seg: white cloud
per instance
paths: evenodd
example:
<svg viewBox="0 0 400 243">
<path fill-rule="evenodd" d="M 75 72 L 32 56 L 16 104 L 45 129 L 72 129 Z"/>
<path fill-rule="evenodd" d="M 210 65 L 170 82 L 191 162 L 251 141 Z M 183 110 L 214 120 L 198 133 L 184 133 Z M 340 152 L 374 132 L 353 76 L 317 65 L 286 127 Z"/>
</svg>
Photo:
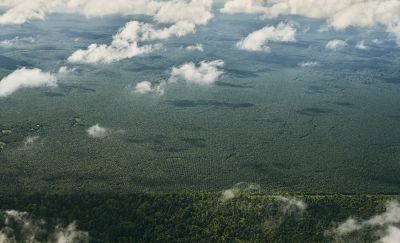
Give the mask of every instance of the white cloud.
<svg viewBox="0 0 400 243">
<path fill-rule="evenodd" d="M 155 29 L 152 25 L 148 24 L 144 24 L 142 25 L 142 29 L 140 31 L 142 35 L 141 38 L 142 41 L 153 40 L 163 40 L 168 39 L 172 36 L 181 37 L 186 35 L 190 33 L 194 33 L 195 31 L 195 26 L 193 23 L 186 21 L 181 21 L 167 28 L 161 29 Z"/>
<path fill-rule="evenodd" d="M 135 93 L 140 94 L 155 93 L 161 95 L 163 95 L 165 90 L 166 82 L 162 82 L 158 85 L 154 86 L 151 82 L 147 81 L 143 81 L 138 83 L 137 83 L 134 90 Z"/>
<path fill-rule="evenodd" d="M 266 0 L 232 0 L 230 1 L 226 1 L 225 5 L 224 6 L 220 11 L 223 13 L 231 13 L 229 14 L 238 13 L 247 13 L 251 14 L 260 13 L 264 13 L 266 10 L 264 6 L 266 2 Z"/>
<path fill-rule="evenodd" d="M 173 83 L 179 81 L 177 80 L 182 80 L 186 82 L 201 85 L 209 85 L 214 83 L 223 74 L 223 70 L 219 69 L 224 66 L 224 61 L 220 60 L 210 61 L 211 62 L 204 61 L 200 62 L 197 66 L 192 62 L 186 63 L 178 67 L 173 67 L 170 75 L 169 82 Z"/>
<path fill-rule="evenodd" d="M 376 231 L 382 237 L 377 241 L 380 243 L 394 243 L 400 241 L 400 229 L 398 226 L 400 222 L 400 206 L 399 202 L 395 201 L 389 201 L 386 205 L 386 211 L 381 214 L 376 215 L 366 220 L 360 221 L 355 219 L 351 217 L 334 229 L 333 232 L 336 236 L 341 237 L 345 236 L 351 233 L 359 231 L 367 227 L 369 228 L 372 227 L 374 231 L 370 231 L 372 232 Z"/>
<path fill-rule="evenodd" d="M 160 0 L 119 0 L 115 1 L 103 0 L 39 0 L 29 1 L 17 0 L 5 1 L 3 0 L 0 5 L 10 8 L 0 18 L 0 24 L 21 24 L 31 20 L 44 20 L 47 14 L 56 12 L 79 13 L 89 17 L 110 15 L 117 14 L 125 15 L 142 14 L 153 16 L 156 21 L 163 23 L 173 23 L 183 21 L 187 21 L 196 24 L 205 24 L 214 17 L 211 11 L 213 0 L 193 0 L 189 2 L 182 0 L 172 0 L 168 1 Z"/>
<path fill-rule="evenodd" d="M 356 48 L 362 50 L 368 49 L 368 46 L 366 46 L 364 41 L 360 41 L 356 44 Z"/>
<path fill-rule="evenodd" d="M 139 46 L 138 41 L 139 35 L 142 28 L 144 24 L 137 21 L 131 21 L 126 24 L 123 28 L 121 28 L 117 34 L 113 36 L 113 42 L 109 45 L 102 44 L 100 45 L 96 44 L 92 44 L 85 50 L 79 50 L 73 53 L 68 59 L 69 62 L 76 63 L 109 63 L 136 56 L 145 54 L 153 51 L 157 47 L 151 44 L 147 45 Z"/>
<path fill-rule="evenodd" d="M 8 96 L 22 88 L 27 88 L 48 87 L 57 87 L 57 79 L 55 75 L 47 72 L 43 72 L 42 70 L 36 68 L 34 69 L 21 68 L 13 72 L 7 76 L 3 78 L 0 82 L 0 97 Z"/>
<path fill-rule="evenodd" d="M 191 45 L 186 47 L 185 49 L 188 51 L 198 51 L 203 52 L 204 50 L 203 45 L 201 44 L 197 44 L 195 45 Z"/>
<path fill-rule="evenodd" d="M 148 44 L 138 45 L 143 42 L 154 40 L 162 40 L 170 38 L 172 36 L 180 37 L 195 32 L 195 24 L 186 21 L 182 21 L 163 29 L 155 29 L 153 25 L 136 21 L 132 21 L 127 23 L 124 27 L 119 30 L 117 34 L 113 36 L 113 40 L 110 45 L 100 44 L 92 44 L 85 50 L 76 50 L 67 60 L 72 63 L 89 63 L 93 64 L 100 63 L 110 63 L 150 53 L 161 47 L 161 44 Z"/>
<path fill-rule="evenodd" d="M 298 64 L 300 67 L 315 67 L 320 66 L 320 63 L 315 61 L 309 61 L 305 62 L 302 62 Z"/>
<path fill-rule="evenodd" d="M 61 66 L 63 67 L 60 67 L 57 73 L 59 75 L 66 75 L 72 73 L 76 71 L 76 68 L 70 68 L 65 66 Z"/>
<path fill-rule="evenodd" d="M 109 131 L 107 128 L 102 127 L 98 124 L 95 125 L 87 129 L 87 135 L 93 138 L 102 138 L 106 137 Z"/>
<path fill-rule="evenodd" d="M 271 47 L 267 46 L 269 41 L 282 42 L 294 42 L 297 40 L 295 39 L 296 29 L 292 25 L 283 23 L 279 23 L 277 27 L 271 26 L 267 26 L 250 34 L 245 38 L 238 42 L 236 45 L 239 49 L 250 51 L 262 51 L 269 52 Z"/>
<path fill-rule="evenodd" d="M 317 18 L 326 19 L 328 25 L 338 30 L 342 30 L 352 26 L 359 27 L 372 27 L 380 24 L 386 27 L 387 31 L 395 35 L 400 44 L 400 1 L 396 0 L 308 0 L 276 0 L 272 1 L 252 0 L 234 0 L 226 2 L 224 7 L 221 11 L 225 13 L 236 13 L 240 12 L 247 13 L 255 13 L 264 14 L 265 17 L 272 18 L 282 15 L 299 15 L 311 18 Z"/>
<path fill-rule="evenodd" d="M 8 210 L 1 213 L 0 218 L 4 221 L 0 224 L 4 227 L 0 229 L 0 243 L 10 243 L 19 242 L 56 242 L 61 243 L 84 242 L 89 242 L 89 236 L 88 232 L 78 230 L 75 222 L 69 224 L 66 228 L 59 225 L 55 226 L 50 232 L 46 230 L 51 229 L 45 220 L 40 219 L 36 219 L 26 212 L 22 212 L 14 210 Z M 47 234 L 49 239 L 42 239 Z"/>
<path fill-rule="evenodd" d="M 30 20 L 44 20 L 49 7 L 49 1 L 42 1 L 11 1 L 11 4 L 15 5 L 10 9 L 0 16 L 0 24 L 22 24 Z"/>
<path fill-rule="evenodd" d="M 211 10 L 213 4 L 213 0 L 193 0 L 189 2 L 184 1 L 180 0 L 181 1 L 165 1 L 158 10 L 154 17 L 158 21 L 164 23 L 170 23 L 182 21 L 186 21 L 191 22 L 197 25 L 204 25 L 208 23 L 213 17 Z"/>
<path fill-rule="evenodd" d="M 326 45 L 326 48 L 334 51 L 338 51 L 338 50 L 342 49 L 347 46 L 347 43 L 345 41 L 341 40 L 333 40 L 329 41 Z"/>
</svg>

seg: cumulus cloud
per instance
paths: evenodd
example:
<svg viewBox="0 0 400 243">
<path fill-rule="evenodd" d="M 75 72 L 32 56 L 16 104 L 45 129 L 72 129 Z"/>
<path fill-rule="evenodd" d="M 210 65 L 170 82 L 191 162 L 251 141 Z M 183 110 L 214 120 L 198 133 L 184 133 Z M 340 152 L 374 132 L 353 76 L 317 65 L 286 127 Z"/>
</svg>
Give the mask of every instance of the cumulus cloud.
<svg viewBox="0 0 400 243">
<path fill-rule="evenodd" d="M 262 14 L 268 18 L 274 18 L 283 15 L 299 15 L 311 18 L 315 18 L 326 19 L 329 26 L 338 30 L 342 30 L 352 26 L 359 27 L 370 27 L 378 25 L 384 25 L 387 31 L 395 35 L 400 44 L 400 1 L 396 0 L 327 0 L 323 1 L 317 0 L 276 0 L 272 1 L 252 0 L 233 0 L 227 1 L 221 11 L 225 13 L 253 13 Z"/>
<path fill-rule="evenodd" d="M 47 72 L 43 72 L 42 70 L 36 68 L 34 69 L 21 68 L 13 72 L 7 76 L 3 78 L 0 82 L 0 97 L 5 97 L 10 95 L 18 90 L 22 88 L 27 88 L 48 87 L 57 87 L 57 79 L 55 75 Z"/>
<path fill-rule="evenodd" d="M 164 40 L 174 36 L 181 37 L 190 33 L 195 33 L 195 24 L 186 21 L 182 21 L 163 29 L 155 29 L 153 25 L 135 21 L 130 21 L 122 28 L 121 28 L 117 34 L 113 36 L 113 40 L 110 45 L 100 44 L 92 44 L 85 50 L 78 50 L 71 55 L 68 59 L 69 62 L 74 63 L 109 63 L 119 61 L 123 59 L 130 58 L 150 53 L 160 48 L 161 44 L 146 44 L 140 45 L 142 42 L 154 40 Z"/>
<path fill-rule="evenodd" d="M 279 23 L 277 27 L 271 26 L 267 26 L 261 29 L 251 33 L 245 38 L 238 42 L 236 45 L 239 49 L 250 51 L 262 51 L 269 52 L 271 47 L 267 46 L 269 41 L 282 42 L 295 42 L 296 29 L 292 25 L 283 23 Z"/>
<path fill-rule="evenodd" d="M 174 83 L 178 81 L 178 80 L 182 80 L 189 84 L 208 85 L 212 84 L 217 81 L 222 74 L 223 74 L 223 70 L 220 69 L 224 66 L 224 61 L 220 60 L 215 60 L 213 61 L 203 61 L 196 65 L 192 62 L 186 63 L 178 67 L 174 67 L 172 68 L 169 80 L 170 83 Z"/>
<path fill-rule="evenodd" d="M 137 83 L 133 91 L 133 92 L 137 94 L 141 94 L 154 93 L 159 95 L 163 95 L 168 85 L 182 81 L 186 82 L 188 84 L 195 84 L 199 85 L 206 86 L 210 85 L 216 82 L 223 73 L 222 66 L 223 68 L 224 62 L 221 60 L 216 60 L 212 61 L 202 61 L 197 66 L 194 62 L 185 63 L 178 67 L 172 67 L 170 74 L 169 80 L 164 80 L 157 85 L 153 85 L 150 81 L 144 81 Z"/>
<path fill-rule="evenodd" d="M 382 237 L 376 242 L 385 243 L 392 243 L 400 241 L 400 229 L 398 226 L 400 222 L 400 206 L 399 202 L 395 201 L 389 201 L 386 205 L 386 211 L 381 214 L 376 215 L 366 220 L 358 220 L 351 217 L 344 222 L 339 225 L 333 230 L 333 234 L 338 237 L 342 237 L 361 230 L 365 228 L 372 228 Z"/>
<path fill-rule="evenodd" d="M 185 49 L 188 51 L 198 51 L 202 52 L 204 51 L 203 46 L 202 44 L 198 44 L 194 45 L 191 45 L 186 47 Z"/>
<path fill-rule="evenodd" d="M 205 24 L 214 17 L 211 11 L 213 0 L 193 0 L 189 2 L 182 0 L 171 0 L 167 1 L 163 0 L 120 0 L 116 1 L 100 0 L 57 0 L 59 1 L 47 0 L 24 1 L 18 0 L 10 0 L 8 1 L 2 1 L 0 4 L 8 8 L 5 14 L 0 17 L 0 24 L 21 24 L 31 20 L 43 20 L 48 13 L 60 12 L 75 13 L 79 13 L 89 17 L 96 16 L 103 16 L 117 14 L 125 15 L 142 14 L 153 16 L 156 21 L 163 23 L 173 23 L 183 21 L 187 21 L 196 24 Z"/>
<path fill-rule="evenodd" d="M 315 61 L 309 61 L 305 62 L 302 62 L 298 64 L 300 67 L 316 67 L 320 66 L 320 63 Z"/>
<path fill-rule="evenodd" d="M 345 41 L 341 40 L 333 40 L 329 41 L 326 45 L 326 48 L 334 51 L 338 51 L 338 50 L 342 49 L 347 46 L 347 43 Z"/>
<path fill-rule="evenodd" d="M 2 222 L 3 228 L 0 229 L 0 242 L 5 243 L 9 243 L 18 242 L 66 242 L 89 242 L 89 236 L 88 232 L 78 230 L 75 222 L 71 223 L 67 227 L 63 227 L 60 225 L 55 226 L 53 230 L 49 231 L 47 229 L 51 229 L 43 219 L 34 219 L 29 213 L 12 210 L 8 210 L 1 213 L 0 218 L 4 221 Z M 47 239 L 43 239 L 45 235 Z"/>
<path fill-rule="evenodd" d="M 109 129 L 102 127 L 98 124 L 92 126 L 86 130 L 89 137 L 96 138 L 102 138 L 106 137 L 109 132 Z"/>
<path fill-rule="evenodd" d="M 134 90 L 135 93 L 140 94 L 155 93 L 160 95 L 164 94 L 164 91 L 166 83 L 164 82 L 162 82 L 158 85 L 154 86 L 151 82 L 147 81 L 144 81 L 137 83 Z"/>
</svg>

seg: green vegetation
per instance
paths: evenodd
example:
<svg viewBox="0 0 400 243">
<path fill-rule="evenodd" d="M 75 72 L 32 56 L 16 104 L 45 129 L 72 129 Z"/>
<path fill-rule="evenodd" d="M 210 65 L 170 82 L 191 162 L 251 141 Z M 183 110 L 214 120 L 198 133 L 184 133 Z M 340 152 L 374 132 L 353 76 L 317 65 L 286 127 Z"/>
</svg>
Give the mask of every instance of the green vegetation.
<svg viewBox="0 0 400 243">
<path fill-rule="evenodd" d="M 82 125 L 82 119 L 79 117 L 73 117 L 71 121 L 71 127 L 75 127 L 81 125 Z"/>
<path fill-rule="evenodd" d="M 242 194 L 237 198 L 224 202 L 219 200 L 219 194 L 211 193 L 191 193 L 151 194 L 138 193 L 134 194 L 87 194 L 51 195 L 42 194 L 1 196 L 0 201 L 0 210 L 14 209 L 28 212 L 36 217 L 45 219 L 49 224 L 68 223 L 76 219 L 80 230 L 88 231 L 92 242 L 330 242 L 334 239 L 327 233 L 350 216 L 364 219 L 385 211 L 385 201 L 392 199 L 398 199 L 398 196 L 364 195 L 308 195 L 297 197 L 307 203 L 307 209 L 303 211 L 288 210 L 276 197 L 270 195 L 252 194 Z M 371 233 L 361 239 L 373 240 L 377 237 Z"/>
</svg>

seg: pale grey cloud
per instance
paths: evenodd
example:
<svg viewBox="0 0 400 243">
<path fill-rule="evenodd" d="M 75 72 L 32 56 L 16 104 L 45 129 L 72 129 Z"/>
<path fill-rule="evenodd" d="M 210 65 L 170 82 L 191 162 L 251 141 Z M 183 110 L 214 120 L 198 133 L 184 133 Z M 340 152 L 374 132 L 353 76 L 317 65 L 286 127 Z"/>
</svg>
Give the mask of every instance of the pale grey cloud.
<svg viewBox="0 0 400 243">
<path fill-rule="evenodd" d="M 25 88 L 50 87 L 57 87 L 57 80 L 56 75 L 47 72 L 43 72 L 42 70 L 36 68 L 34 69 L 21 68 L 13 72 L 7 76 L 3 78 L 0 82 L 0 97 L 8 96 L 20 89 Z"/>
</svg>

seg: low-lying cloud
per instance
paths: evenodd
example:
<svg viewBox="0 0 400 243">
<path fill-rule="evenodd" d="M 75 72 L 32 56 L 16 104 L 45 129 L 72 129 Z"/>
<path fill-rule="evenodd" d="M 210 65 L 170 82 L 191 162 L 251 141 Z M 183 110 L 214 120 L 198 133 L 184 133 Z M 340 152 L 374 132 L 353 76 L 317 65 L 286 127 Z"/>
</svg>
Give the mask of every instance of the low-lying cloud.
<svg viewBox="0 0 400 243">
<path fill-rule="evenodd" d="M 270 47 L 266 45 L 271 41 L 276 42 L 295 42 L 296 29 L 292 25 L 284 23 L 279 23 L 276 27 L 272 26 L 267 26 L 261 29 L 251 33 L 245 38 L 236 43 L 236 47 L 243 50 L 252 51 L 259 51 L 270 52 Z"/>
<path fill-rule="evenodd" d="M 52 230 L 44 220 L 40 219 L 34 219 L 29 213 L 12 210 L 8 210 L 1 213 L 0 217 L 3 221 L 2 224 L 4 227 L 0 229 L 0 243 L 10 243 L 19 242 L 56 242 L 60 243 L 89 242 L 89 236 L 88 232 L 78 230 L 75 222 L 70 223 L 66 228 L 60 225 L 55 226 Z M 51 229 L 51 232 L 47 230 Z"/>
<path fill-rule="evenodd" d="M 97 124 L 90 127 L 86 130 L 89 137 L 96 138 L 103 138 L 107 136 L 109 132 L 109 129 L 105 128 L 106 127 L 101 127 L 100 124 Z"/>
<path fill-rule="evenodd" d="M 47 72 L 43 72 L 42 70 L 36 68 L 32 69 L 22 68 L 13 72 L 7 76 L 3 78 L 0 82 L 0 97 L 5 97 L 10 95 L 20 89 L 25 88 L 51 87 L 57 87 L 57 80 L 56 75 Z"/>
<path fill-rule="evenodd" d="M 225 202 L 236 198 L 242 194 L 260 193 L 261 189 L 261 185 L 254 183 L 241 182 L 234 185 L 233 187 L 223 191 L 222 192 L 219 198 L 220 201 Z M 301 212 L 305 211 L 307 207 L 306 203 L 293 197 L 275 196 L 271 195 L 270 197 L 274 198 L 276 200 L 281 203 L 281 209 L 284 214 L 288 213 Z"/>
<path fill-rule="evenodd" d="M 376 215 L 366 220 L 358 220 L 352 217 L 349 218 L 344 222 L 340 224 L 334 229 L 329 233 L 333 233 L 336 238 L 342 239 L 350 234 L 356 233 L 366 228 L 373 229 L 368 232 L 373 232 L 381 238 L 376 242 L 383 243 L 396 243 L 400 241 L 400 230 L 399 226 L 400 222 L 400 205 L 398 201 L 389 201 L 386 205 L 386 211 L 381 214 Z"/>
</svg>

